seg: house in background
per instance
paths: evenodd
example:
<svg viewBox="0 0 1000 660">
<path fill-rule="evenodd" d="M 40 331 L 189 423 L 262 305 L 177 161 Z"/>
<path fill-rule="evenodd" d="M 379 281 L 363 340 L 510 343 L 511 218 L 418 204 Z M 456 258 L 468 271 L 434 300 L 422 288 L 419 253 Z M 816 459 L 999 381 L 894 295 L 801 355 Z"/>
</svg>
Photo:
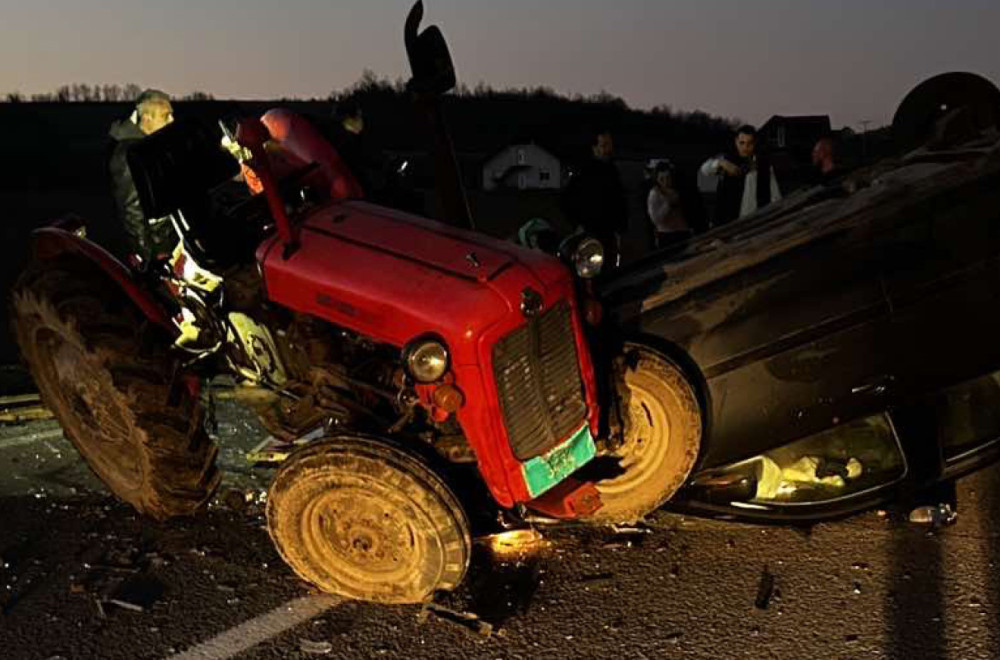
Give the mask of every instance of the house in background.
<svg viewBox="0 0 1000 660">
<path fill-rule="evenodd" d="M 786 116 L 774 115 L 759 129 L 758 146 L 766 146 L 771 152 L 778 151 L 800 152 L 804 150 L 810 151 L 818 139 L 831 133 L 831 123 L 828 115 L 803 116 Z"/>
<path fill-rule="evenodd" d="M 821 137 L 833 135 L 829 115 L 783 116 L 777 115 L 772 117 L 759 129 L 757 143 L 760 151 L 768 153 L 782 192 L 786 195 L 796 188 L 808 184 L 813 171 L 811 160 L 812 148 Z"/>
<path fill-rule="evenodd" d="M 482 166 L 482 189 L 486 191 L 503 190 L 559 190 L 563 184 L 563 165 L 561 159 L 548 150 L 533 142 L 517 142 L 501 148 L 486 159 Z"/>
</svg>

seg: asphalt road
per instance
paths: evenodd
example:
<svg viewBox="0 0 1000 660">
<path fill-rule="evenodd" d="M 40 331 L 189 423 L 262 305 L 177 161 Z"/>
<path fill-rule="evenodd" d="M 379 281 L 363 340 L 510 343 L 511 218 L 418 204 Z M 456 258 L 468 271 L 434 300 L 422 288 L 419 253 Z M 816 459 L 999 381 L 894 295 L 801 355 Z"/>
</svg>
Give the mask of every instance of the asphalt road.
<svg viewBox="0 0 1000 660">
<path fill-rule="evenodd" d="M 715 658 L 1000 658 L 1000 471 L 990 470 L 960 482 L 958 523 L 938 531 L 894 522 L 876 512 L 806 530 L 745 525 L 659 513 L 646 534 L 577 528 L 547 532 L 551 546 L 526 561 L 498 564 L 479 549 L 466 587 L 443 603 L 456 611 L 472 612 L 494 627 L 490 636 L 440 615 L 420 616 L 420 607 L 383 607 L 315 595 L 284 566 L 270 544 L 256 497 L 267 485 L 268 471 L 250 469 L 242 456 L 263 434 L 231 403 L 221 408 L 221 460 L 229 475 L 218 500 L 201 519 L 158 524 L 141 518 L 106 494 L 51 421 L 0 429 L 0 658 L 297 658 L 301 657 L 374 658 L 696 657 Z"/>
</svg>

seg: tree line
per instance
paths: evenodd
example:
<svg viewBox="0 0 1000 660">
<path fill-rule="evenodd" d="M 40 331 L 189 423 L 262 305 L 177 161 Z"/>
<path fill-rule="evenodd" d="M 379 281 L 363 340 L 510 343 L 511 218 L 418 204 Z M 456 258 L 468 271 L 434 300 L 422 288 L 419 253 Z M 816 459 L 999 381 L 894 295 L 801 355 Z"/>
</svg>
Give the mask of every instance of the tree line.
<svg viewBox="0 0 1000 660">
<path fill-rule="evenodd" d="M 564 94 L 546 86 L 495 88 L 481 80 L 472 87 L 460 81 L 452 92 L 454 97 L 499 102 L 514 102 L 535 101 L 552 106 L 583 105 L 602 108 L 606 112 L 620 115 L 637 113 L 655 119 L 664 119 L 697 126 L 709 132 L 726 132 L 745 122 L 737 118 L 726 118 L 714 116 L 699 110 L 689 111 L 676 110 L 668 104 L 659 104 L 645 111 L 631 108 L 624 99 L 604 90 L 588 95 L 578 93 Z M 364 68 L 359 80 L 344 89 L 332 91 L 328 96 L 329 100 L 335 103 L 351 98 L 374 100 L 404 97 L 407 93 L 405 78 L 391 79 Z"/>
<path fill-rule="evenodd" d="M 45 102 L 67 103 L 74 102 L 131 102 L 136 100 L 143 90 L 139 85 L 132 83 L 122 85 L 118 84 L 98 84 L 74 83 L 60 86 L 52 92 L 27 95 L 16 91 L 7 93 L 4 99 L 7 103 L 34 102 L 38 103 Z M 178 98 L 185 101 L 205 101 L 215 99 L 211 94 L 200 91 L 195 91 Z"/>
<path fill-rule="evenodd" d="M 595 94 L 562 94 L 546 86 L 497 89 L 481 81 L 473 86 L 460 82 L 450 96 L 463 100 L 484 103 L 491 107 L 516 105 L 521 106 L 526 102 L 552 110 L 565 110 L 571 107 L 588 107 L 610 117 L 652 120 L 696 130 L 704 134 L 723 133 L 733 129 L 740 121 L 735 118 L 720 118 L 697 110 L 689 112 L 676 110 L 664 103 L 647 110 L 633 109 L 621 98 L 603 90 Z M 16 91 L 8 93 L 0 100 L 10 103 L 34 102 L 62 103 L 85 102 L 133 102 L 144 89 L 135 83 L 121 84 L 98 84 L 74 83 L 63 85 L 51 92 L 26 95 Z M 404 78 L 392 80 L 365 69 L 354 84 L 327 94 L 326 100 L 335 103 L 351 98 L 378 105 L 402 101 L 408 96 Z M 211 101 L 216 99 L 210 92 L 194 91 L 186 95 L 175 97 L 178 101 Z M 323 99 L 292 99 L 284 98 L 280 101 L 304 100 L 318 101 Z"/>
</svg>

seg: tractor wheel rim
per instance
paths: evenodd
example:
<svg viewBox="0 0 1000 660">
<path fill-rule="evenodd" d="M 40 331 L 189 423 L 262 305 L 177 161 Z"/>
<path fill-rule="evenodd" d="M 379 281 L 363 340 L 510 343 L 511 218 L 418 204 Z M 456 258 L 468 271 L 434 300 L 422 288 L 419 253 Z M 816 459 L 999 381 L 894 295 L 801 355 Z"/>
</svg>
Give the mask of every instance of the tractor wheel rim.
<svg viewBox="0 0 1000 660">
<path fill-rule="evenodd" d="M 626 414 L 624 443 L 611 454 L 620 459 L 620 466 L 625 470 L 624 474 L 599 481 L 597 485 L 604 495 L 609 495 L 628 492 L 651 478 L 651 474 L 661 469 L 669 452 L 671 427 L 668 412 L 654 392 L 647 387 L 647 378 L 640 374 L 628 377 L 630 394 L 629 406 Z"/>
<path fill-rule="evenodd" d="M 369 585 L 408 584 L 419 576 L 429 549 L 425 539 L 417 533 L 412 521 L 424 514 L 403 496 L 369 484 L 365 486 L 341 488 L 324 492 L 313 499 L 303 511 L 302 516 L 306 549 L 316 562 L 336 574 L 338 579 L 357 587 L 365 588 Z"/>
</svg>

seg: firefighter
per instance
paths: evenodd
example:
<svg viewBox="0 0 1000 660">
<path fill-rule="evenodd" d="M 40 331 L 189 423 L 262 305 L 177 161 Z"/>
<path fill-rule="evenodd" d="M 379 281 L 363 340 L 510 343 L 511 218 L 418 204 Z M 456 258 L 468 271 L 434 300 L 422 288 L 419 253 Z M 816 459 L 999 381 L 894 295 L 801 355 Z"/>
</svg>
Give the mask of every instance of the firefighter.
<svg viewBox="0 0 1000 660">
<path fill-rule="evenodd" d="M 149 88 L 137 98 L 135 108 L 130 117 L 114 122 L 109 131 L 111 141 L 107 165 L 118 225 L 111 239 L 111 250 L 121 257 L 129 258 L 141 269 L 145 269 L 151 261 L 160 255 L 170 252 L 176 242 L 176 235 L 168 219 L 162 218 L 147 220 L 144 215 L 126 158 L 129 148 L 144 137 L 158 131 L 173 121 L 173 110 L 170 98 L 165 92 Z"/>
</svg>

